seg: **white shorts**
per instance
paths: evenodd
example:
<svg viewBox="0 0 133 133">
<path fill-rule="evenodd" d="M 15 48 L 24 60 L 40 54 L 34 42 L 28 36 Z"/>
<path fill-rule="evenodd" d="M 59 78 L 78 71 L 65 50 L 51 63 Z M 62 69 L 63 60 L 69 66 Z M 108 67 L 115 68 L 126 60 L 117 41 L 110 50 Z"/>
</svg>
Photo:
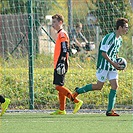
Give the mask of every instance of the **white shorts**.
<svg viewBox="0 0 133 133">
<path fill-rule="evenodd" d="M 114 79 L 118 79 L 118 74 L 117 70 L 115 71 L 108 71 L 106 70 L 98 69 L 96 73 L 96 78 L 97 76 L 98 81 L 103 82 L 107 81 L 106 80 L 106 79 L 110 80 Z"/>
</svg>

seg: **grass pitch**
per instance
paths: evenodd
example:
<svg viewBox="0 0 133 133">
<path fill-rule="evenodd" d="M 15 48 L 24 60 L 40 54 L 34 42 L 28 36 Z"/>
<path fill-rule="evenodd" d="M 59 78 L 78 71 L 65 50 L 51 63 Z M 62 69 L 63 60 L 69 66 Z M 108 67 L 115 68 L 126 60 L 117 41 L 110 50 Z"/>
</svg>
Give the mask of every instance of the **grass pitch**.
<svg viewBox="0 0 133 133">
<path fill-rule="evenodd" d="M 119 114 L 122 116 L 116 117 L 106 117 L 105 114 L 98 114 L 100 113 L 92 114 L 80 114 L 82 113 L 76 114 L 72 114 L 70 113 L 66 115 L 54 116 L 49 115 L 48 113 L 38 112 L 27 112 L 29 113 L 24 112 L 22 113 L 7 113 L 1 117 L 0 118 L 0 133 L 132 133 L 133 131 L 133 123 L 132 114 L 127 114 L 129 113 L 123 114 Z"/>
</svg>

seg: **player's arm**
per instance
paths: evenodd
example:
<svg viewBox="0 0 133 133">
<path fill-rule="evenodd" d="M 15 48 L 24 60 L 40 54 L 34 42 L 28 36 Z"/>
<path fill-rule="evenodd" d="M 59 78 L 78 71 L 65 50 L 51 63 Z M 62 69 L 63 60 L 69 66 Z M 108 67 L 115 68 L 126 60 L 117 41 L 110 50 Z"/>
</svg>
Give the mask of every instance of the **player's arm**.
<svg viewBox="0 0 133 133">
<path fill-rule="evenodd" d="M 65 42 L 61 42 L 62 53 L 61 60 L 62 62 L 66 60 L 66 55 L 68 51 L 68 42 L 64 41 Z"/>
<path fill-rule="evenodd" d="M 81 43 L 78 41 L 76 37 L 74 37 L 74 42 L 75 42 L 77 46 L 82 47 Z"/>
<path fill-rule="evenodd" d="M 103 51 L 102 54 L 103 57 L 112 65 L 118 70 L 122 70 L 122 68 L 120 68 L 119 64 L 115 62 L 112 61 L 109 57 L 106 52 Z"/>
<path fill-rule="evenodd" d="M 85 36 L 80 32 L 81 33 L 79 33 L 83 41 L 85 41 L 85 43 L 89 43 L 88 42 Z"/>
<path fill-rule="evenodd" d="M 66 65 L 67 61 L 67 56 L 69 45 L 69 38 L 66 36 L 68 35 L 63 32 L 60 32 L 59 37 L 60 40 L 59 40 L 61 48 L 60 46 L 60 55 L 58 59 L 58 62 L 56 66 L 56 70 L 57 74 L 62 75 L 66 73 L 67 71 L 66 67 L 67 69 Z"/>
<path fill-rule="evenodd" d="M 62 42 L 61 43 L 61 49 L 62 53 L 61 51 L 61 57 L 58 64 L 57 65 L 56 70 L 59 75 L 61 75 L 65 74 L 66 71 L 64 61 L 65 63 L 66 57 L 66 55 L 68 51 L 68 42 L 64 41 Z"/>
</svg>

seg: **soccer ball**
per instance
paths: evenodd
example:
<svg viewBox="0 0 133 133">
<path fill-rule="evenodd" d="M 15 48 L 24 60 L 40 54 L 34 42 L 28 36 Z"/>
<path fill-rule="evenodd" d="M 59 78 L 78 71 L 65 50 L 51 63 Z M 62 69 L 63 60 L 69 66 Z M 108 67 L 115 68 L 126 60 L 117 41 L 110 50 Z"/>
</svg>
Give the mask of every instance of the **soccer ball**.
<svg viewBox="0 0 133 133">
<path fill-rule="evenodd" d="M 127 63 L 126 59 L 122 58 L 124 57 L 120 57 L 116 59 L 116 61 L 120 66 L 123 70 L 124 69 L 127 67 Z"/>
</svg>

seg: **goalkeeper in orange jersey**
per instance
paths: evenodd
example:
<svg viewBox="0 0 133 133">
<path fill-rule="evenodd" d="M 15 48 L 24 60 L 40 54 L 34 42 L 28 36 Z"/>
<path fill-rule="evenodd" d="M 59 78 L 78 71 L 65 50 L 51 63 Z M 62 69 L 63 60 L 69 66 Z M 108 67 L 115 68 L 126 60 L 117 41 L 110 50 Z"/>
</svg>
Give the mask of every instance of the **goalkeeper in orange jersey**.
<svg viewBox="0 0 133 133">
<path fill-rule="evenodd" d="M 2 110 L 0 115 L 2 116 L 6 111 L 8 107 L 8 106 L 10 103 L 10 99 L 6 98 L 4 98 L 1 94 L 0 96 L 1 110 Z"/>
<path fill-rule="evenodd" d="M 59 102 L 60 106 L 59 109 L 54 112 L 51 113 L 51 115 L 62 115 L 66 114 L 65 108 L 66 104 L 66 97 L 68 98 L 75 103 L 75 107 L 73 111 L 73 113 L 75 113 L 79 110 L 83 103 L 82 101 L 72 97 L 72 93 L 68 88 L 64 87 L 64 83 L 65 75 L 68 69 L 68 58 L 69 42 L 69 38 L 67 33 L 63 28 L 63 23 L 64 19 L 62 15 L 58 14 L 56 14 L 52 16 L 52 27 L 57 31 L 58 35 L 56 41 L 54 52 L 54 78 L 53 83 L 55 86 L 55 88 L 58 92 Z"/>
</svg>

